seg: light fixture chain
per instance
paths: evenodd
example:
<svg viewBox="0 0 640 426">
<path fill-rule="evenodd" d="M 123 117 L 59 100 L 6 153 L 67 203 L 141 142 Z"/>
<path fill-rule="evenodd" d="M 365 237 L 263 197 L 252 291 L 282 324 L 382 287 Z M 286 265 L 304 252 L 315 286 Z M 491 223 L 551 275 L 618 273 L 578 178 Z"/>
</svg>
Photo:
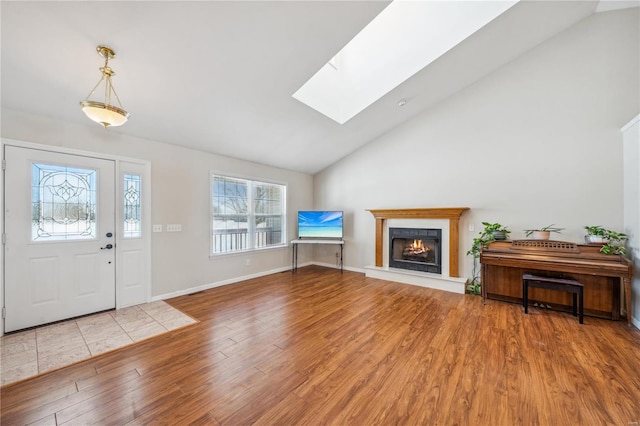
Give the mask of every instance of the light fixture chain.
<svg viewBox="0 0 640 426">
<path fill-rule="evenodd" d="M 105 104 L 107 105 L 111 105 L 111 92 L 113 89 L 112 90 L 111 77 L 109 76 L 106 77 L 105 92 Z"/>
<path fill-rule="evenodd" d="M 115 96 L 120 108 L 123 108 L 122 104 L 114 87 L 112 85 L 111 87 L 111 91 L 112 89 L 113 93 Z"/>
<path fill-rule="evenodd" d="M 93 94 L 100 84 L 101 84 L 105 77 L 103 74 L 101 78 L 98 82 L 93 88 L 90 92 L 85 98 L 85 99 L 89 99 Z"/>
</svg>

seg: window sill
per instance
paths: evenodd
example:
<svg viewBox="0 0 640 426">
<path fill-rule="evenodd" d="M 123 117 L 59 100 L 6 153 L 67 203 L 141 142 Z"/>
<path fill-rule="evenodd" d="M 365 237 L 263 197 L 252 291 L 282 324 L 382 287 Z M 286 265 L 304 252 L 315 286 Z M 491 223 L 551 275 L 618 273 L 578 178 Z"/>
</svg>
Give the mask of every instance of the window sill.
<svg viewBox="0 0 640 426">
<path fill-rule="evenodd" d="M 228 252 L 224 253 L 210 253 L 209 257 L 211 260 L 216 259 L 227 257 L 241 256 L 245 255 L 274 250 L 288 249 L 288 244 L 285 243 L 271 246 L 253 249 L 249 249 L 241 251 Z"/>
</svg>

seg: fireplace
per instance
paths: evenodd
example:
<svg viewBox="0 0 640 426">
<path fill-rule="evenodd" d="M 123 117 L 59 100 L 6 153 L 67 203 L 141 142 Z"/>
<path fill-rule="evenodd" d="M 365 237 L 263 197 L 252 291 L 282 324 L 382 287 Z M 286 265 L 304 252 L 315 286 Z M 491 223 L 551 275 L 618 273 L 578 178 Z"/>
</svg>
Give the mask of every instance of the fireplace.
<svg viewBox="0 0 640 426">
<path fill-rule="evenodd" d="M 367 277 L 398 282 L 430 288 L 464 294 L 466 279 L 460 277 L 459 265 L 460 249 L 459 242 L 460 238 L 459 231 L 462 213 L 470 209 L 467 207 L 445 207 L 439 208 L 381 209 L 369 209 L 375 220 L 375 265 L 365 267 Z M 389 228 L 414 228 L 419 230 L 430 229 L 439 229 L 441 234 L 438 260 L 440 264 L 439 273 L 423 273 L 391 266 L 388 261 L 391 257 L 388 252 L 393 252 L 390 241 Z M 409 265 L 411 261 L 405 261 L 404 265 Z M 400 238 L 410 239 L 402 236 Z"/>
<path fill-rule="evenodd" d="M 441 254 L 442 238 L 442 229 L 393 228 L 389 228 L 389 267 L 440 274 L 442 271 Z"/>
</svg>

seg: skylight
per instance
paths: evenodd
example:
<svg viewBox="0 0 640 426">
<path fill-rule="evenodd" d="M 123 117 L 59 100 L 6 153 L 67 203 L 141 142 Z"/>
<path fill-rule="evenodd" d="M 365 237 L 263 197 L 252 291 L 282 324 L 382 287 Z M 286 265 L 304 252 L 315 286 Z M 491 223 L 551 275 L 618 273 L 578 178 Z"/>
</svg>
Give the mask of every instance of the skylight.
<svg viewBox="0 0 640 426">
<path fill-rule="evenodd" d="M 391 3 L 293 95 L 293 97 L 337 122 L 343 124 L 413 75 L 516 4 L 519 0 L 486 1 L 482 0 L 460 1 L 396 0 Z"/>
</svg>

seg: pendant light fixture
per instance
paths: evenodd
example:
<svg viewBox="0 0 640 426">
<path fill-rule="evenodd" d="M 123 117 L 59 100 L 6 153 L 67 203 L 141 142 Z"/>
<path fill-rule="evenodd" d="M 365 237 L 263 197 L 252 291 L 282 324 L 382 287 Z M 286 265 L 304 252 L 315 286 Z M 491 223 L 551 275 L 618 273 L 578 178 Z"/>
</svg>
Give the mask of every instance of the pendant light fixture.
<svg viewBox="0 0 640 426">
<path fill-rule="evenodd" d="M 120 126 L 126 123 L 130 115 L 128 112 L 123 109 L 119 98 L 112 84 L 111 77 L 116 74 L 108 65 L 108 60 L 115 57 L 115 52 L 107 46 L 100 46 L 96 47 L 97 53 L 105 59 L 104 66 L 99 68 L 102 74 L 101 78 L 85 99 L 80 104 L 84 113 L 92 120 L 100 124 L 106 128 L 110 126 Z M 96 90 L 104 81 L 104 102 L 96 101 L 90 99 L 93 94 Z M 118 104 L 118 106 L 112 104 L 112 94 Z"/>
</svg>

